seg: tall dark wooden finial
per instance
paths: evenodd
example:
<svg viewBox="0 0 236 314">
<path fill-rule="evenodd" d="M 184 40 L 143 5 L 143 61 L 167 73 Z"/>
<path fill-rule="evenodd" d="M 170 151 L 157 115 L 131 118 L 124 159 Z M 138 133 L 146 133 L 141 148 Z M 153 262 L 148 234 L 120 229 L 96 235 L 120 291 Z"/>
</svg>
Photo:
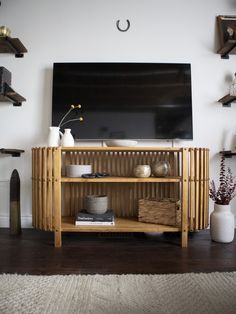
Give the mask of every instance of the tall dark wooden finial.
<svg viewBox="0 0 236 314">
<path fill-rule="evenodd" d="M 12 235 L 16 235 L 21 233 L 21 222 L 20 203 L 20 178 L 17 170 L 15 169 L 14 169 L 11 176 L 10 183 L 10 234 Z"/>
</svg>

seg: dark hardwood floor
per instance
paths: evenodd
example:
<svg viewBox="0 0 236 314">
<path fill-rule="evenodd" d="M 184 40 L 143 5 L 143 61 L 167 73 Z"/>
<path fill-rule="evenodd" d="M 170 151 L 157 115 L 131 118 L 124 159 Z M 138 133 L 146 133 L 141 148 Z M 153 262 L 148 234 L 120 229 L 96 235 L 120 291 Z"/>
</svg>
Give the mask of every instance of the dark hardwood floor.
<svg viewBox="0 0 236 314">
<path fill-rule="evenodd" d="M 23 229 L 21 236 L 9 236 L 9 229 L 0 229 L 0 273 L 37 274 L 51 275 L 56 274 L 145 274 L 179 273 L 192 272 L 236 271 L 236 239 L 233 243 L 225 244 L 211 242 L 209 230 L 205 230 L 200 232 L 189 234 L 189 247 L 184 249 L 179 246 L 180 240 L 178 234 L 161 234 L 157 236 L 147 236 L 143 234 L 91 234 L 73 233 L 63 234 L 63 246 L 60 248 L 54 248 L 53 243 L 53 233 L 39 231 L 32 229 Z"/>
</svg>

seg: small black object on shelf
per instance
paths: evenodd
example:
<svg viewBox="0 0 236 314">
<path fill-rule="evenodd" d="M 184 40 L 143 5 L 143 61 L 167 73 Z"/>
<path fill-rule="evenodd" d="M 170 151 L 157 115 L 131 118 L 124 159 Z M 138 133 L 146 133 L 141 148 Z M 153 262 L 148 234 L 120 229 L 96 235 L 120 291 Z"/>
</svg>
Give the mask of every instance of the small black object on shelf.
<svg viewBox="0 0 236 314">
<path fill-rule="evenodd" d="M 20 157 L 21 153 L 24 153 L 24 150 L 18 149 L 13 149 L 1 148 L 0 151 L 1 154 L 5 154 L 10 155 L 13 157 Z"/>
<path fill-rule="evenodd" d="M 83 173 L 82 178 L 101 178 L 110 176 L 108 173 L 102 172 L 103 173 L 99 172 L 95 172 L 97 173 L 92 173 L 84 174 Z"/>
<path fill-rule="evenodd" d="M 4 37 L 0 37 L 0 53 L 14 53 L 16 58 L 20 58 L 24 57 L 24 53 L 25 53 L 28 51 L 18 38 Z"/>
</svg>

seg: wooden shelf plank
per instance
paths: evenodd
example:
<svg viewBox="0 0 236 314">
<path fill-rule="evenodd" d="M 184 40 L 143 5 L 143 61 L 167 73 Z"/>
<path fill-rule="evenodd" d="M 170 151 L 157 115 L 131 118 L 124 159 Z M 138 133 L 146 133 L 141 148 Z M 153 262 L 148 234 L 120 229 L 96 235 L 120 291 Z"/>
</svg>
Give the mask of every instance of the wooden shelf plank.
<svg viewBox="0 0 236 314">
<path fill-rule="evenodd" d="M 172 183 L 179 182 L 181 181 L 181 177 L 154 177 L 144 178 L 124 177 L 114 177 L 94 178 L 82 178 L 80 177 L 76 178 L 62 177 L 60 182 L 69 183 L 74 183 L 78 182 L 85 183 L 141 183 L 145 182 L 148 183 L 154 182 L 159 183 L 157 182 L 164 183 Z"/>
<path fill-rule="evenodd" d="M 74 217 L 62 217 L 62 223 L 61 228 L 62 232 L 176 232 L 181 231 L 179 227 L 168 226 L 148 223 L 139 222 L 136 218 L 132 217 L 124 218 L 115 218 L 115 226 L 76 226 Z"/>
<path fill-rule="evenodd" d="M 22 152 L 23 154 L 24 150 L 18 149 L 11 149 L 1 148 L 0 151 L 1 154 L 5 154 L 10 155 L 13 157 L 19 157 L 21 154 Z"/>
<path fill-rule="evenodd" d="M 4 37 L 0 37 L 0 53 L 11 53 L 15 54 L 16 57 L 23 57 L 27 50 L 25 47 L 18 38 Z"/>
<path fill-rule="evenodd" d="M 236 156 L 236 151 L 220 151 L 221 155 L 222 154 L 227 158 L 231 158 L 232 156 Z"/>
<path fill-rule="evenodd" d="M 226 107 L 230 107 L 231 106 L 231 102 L 235 102 L 236 100 L 236 96 L 232 96 L 228 94 L 226 95 L 217 101 L 223 104 L 222 105 Z"/>
<path fill-rule="evenodd" d="M 15 92 L 13 92 L 9 93 L 0 95 L 0 102 L 9 102 L 13 103 L 13 106 L 21 106 L 23 101 L 26 101 L 26 99 L 20 95 Z"/>
<path fill-rule="evenodd" d="M 97 152 L 101 151 L 110 152 L 108 151 L 114 152 L 118 151 L 129 152 L 131 151 L 136 152 L 141 152 L 145 151 L 150 152 L 156 151 L 165 152 L 181 152 L 183 148 L 177 147 L 131 147 L 99 147 L 87 146 L 79 147 L 81 146 L 76 146 L 74 147 L 62 147 L 61 150 L 62 152 L 75 151 L 99 151 Z"/>
</svg>

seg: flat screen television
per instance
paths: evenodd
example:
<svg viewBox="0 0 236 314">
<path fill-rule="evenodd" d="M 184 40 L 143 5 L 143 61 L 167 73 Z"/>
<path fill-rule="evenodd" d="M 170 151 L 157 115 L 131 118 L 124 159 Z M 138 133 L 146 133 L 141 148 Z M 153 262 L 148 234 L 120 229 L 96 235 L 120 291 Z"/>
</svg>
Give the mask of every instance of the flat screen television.
<svg viewBox="0 0 236 314">
<path fill-rule="evenodd" d="M 52 122 L 52 126 L 57 126 L 63 116 L 68 110 L 71 104 L 81 104 L 84 122 L 77 121 L 71 122 L 63 126 L 63 128 L 71 128 L 73 136 L 78 139 L 91 140 L 120 139 L 193 139 L 192 116 L 191 75 L 191 64 L 169 63 L 54 63 L 53 70 Z"/>
</svg>

